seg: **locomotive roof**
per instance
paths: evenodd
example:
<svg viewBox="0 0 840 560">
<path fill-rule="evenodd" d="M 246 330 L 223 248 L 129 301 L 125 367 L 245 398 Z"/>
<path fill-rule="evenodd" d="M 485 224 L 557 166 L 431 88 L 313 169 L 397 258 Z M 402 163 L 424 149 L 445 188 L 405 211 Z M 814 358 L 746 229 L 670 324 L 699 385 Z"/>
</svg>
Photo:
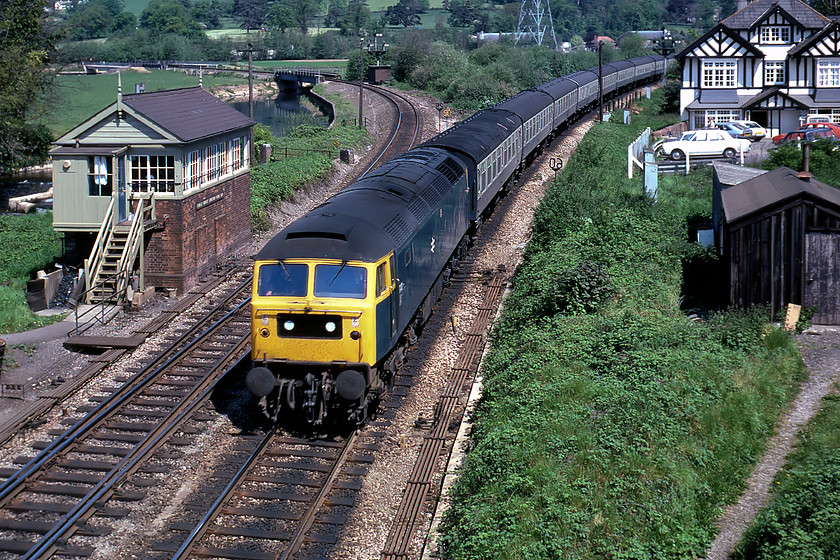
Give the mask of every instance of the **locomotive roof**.
<svg viewBox="0 0 840 560">
<path fill-rule="evenodd" d="M 411 240 L 420 226 L 436 208 L 443 195 L 450 191 L 464 173 L 464 164 L 441 149 L 415 149 L 393 159 L 346 188 L 284 229 L 265 245 L 256 258 L 260 260 L 299 258 L 318 258 L 372 262 L 403 246 Z"/>
<path fill-rule="evenodd" d="M 553 99 L 546 93 L 537 89 L 533 89 L 523 91 L 518 94 L 499 103 L 492 109 L 496 110 L 501 109 L 508 110 L 518 115 L 524 122 L 536 115 L 552 103 Z"/>
<path fill-rule="evenodd" d="M 420 147 L 432 147 L 441 146 L 467 155 L 477 163 L 483 160 L 522 124 L 521 118 L 514 113 L 504 109 L 488 109 L 478 113 L 434 137 Z"/>
</svg>

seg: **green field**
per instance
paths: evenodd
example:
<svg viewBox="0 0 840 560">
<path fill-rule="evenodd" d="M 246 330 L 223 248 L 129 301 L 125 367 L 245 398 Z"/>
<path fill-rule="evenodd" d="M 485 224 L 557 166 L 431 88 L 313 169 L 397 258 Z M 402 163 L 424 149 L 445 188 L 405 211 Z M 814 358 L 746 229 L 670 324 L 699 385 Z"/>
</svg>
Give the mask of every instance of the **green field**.
<svg viewBox="0 0 840 560">
<path fill-rule="evenodd" d="M 52 109 L 40 120 L 57 136 L 62 135 L 117 100 L 117 74 L 100 75 L 85 75 L 59 76 L 51 104 Z M 131 70 L 121 73 L 122 89 L 123 93 L 134 93 L 136 83 L 145 83 L 146 92 L 168 89 L 198 86 L 198 76 L 187 75 L 182 71 L 141 71 Z M 247 79 L 237 76 L 224 74 L 217 76 L 204 74 L 202 83 L 206 87 L 247 83 Z"/>
</svg>

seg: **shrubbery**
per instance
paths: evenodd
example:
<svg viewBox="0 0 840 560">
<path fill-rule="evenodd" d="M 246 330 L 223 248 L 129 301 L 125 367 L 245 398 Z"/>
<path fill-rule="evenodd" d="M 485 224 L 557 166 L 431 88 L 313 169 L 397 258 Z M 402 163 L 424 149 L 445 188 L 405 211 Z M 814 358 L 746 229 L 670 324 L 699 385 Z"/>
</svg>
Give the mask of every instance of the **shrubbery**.
<svg viewBox="0 0 840 560">
<path fill-rule="evenodd" d="M 840 455 L 836 452 L 840 446 L 840 396 L 832 394 L 824 398 L 821 411 L 801 436 L 799 448 L 789 457 L 786 467 L 775 476 L 775 495 L 770 505 L 762 510 L 732 558 L 756 560 L 801 559 L 840 559 Z"/>
<path fill-rule="evenodd" d="M 575 156 L 546 196 L 535 216 L 533 236 L 494 334 L 484 377 L 484 393 L 474 419 L 471 452 L 467 455 L 445 526 L 445 558 L 543 559 L 547 558 L 684 559 L 700 557 L 716 532 L 713 523 L 722 506 L 736 497 L 804 370 L 798 353 L 789 335 L 769 325 L 765 309 L 714 314 L 707 321 L 690 321 L 680 309 L 681 260 L 696 250 L 687 240 L 685 220 L 701 206 L 711 213 L 707 187 L 670 189 L 670 181 L 661 180 L 658 203 L 643 195 L 640 181 L 621 178 L 626 168 L 626 147 L 647 123 L 638 115 L 632 127 L 610 123 L 598 124 L 581 143 Z"/>
</svg>

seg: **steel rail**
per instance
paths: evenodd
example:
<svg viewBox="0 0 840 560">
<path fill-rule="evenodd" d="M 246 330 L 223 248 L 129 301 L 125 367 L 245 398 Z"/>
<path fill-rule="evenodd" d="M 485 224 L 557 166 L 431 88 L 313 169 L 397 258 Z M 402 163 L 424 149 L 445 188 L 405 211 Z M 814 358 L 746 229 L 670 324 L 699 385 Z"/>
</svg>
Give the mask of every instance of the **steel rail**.
<svg viewBox="0 0 840 560">
<path fill-rule="evenodd" d="M 298 551 L 305 537 L 315 520 L 315 515 L 322 506 L 332 488 L 334 482 L 340 473 L 343 466 L 345 465 L 350 454 L 355 448 L 355 444 L 359 437 L 359 431 L 355 430 L 348 438 L 344 448 L 341 453 L 337 458 L 329 474 L 304 515 L 301 523 L 286 548 L 277 558 L 279 560 L 290 560 Z"/>
<path fill-rule="evenodd" d="M 363 175 L 375 168 L 391 146 L 396 140 L 399 135 L 400 129 L 402 125 L 402 112 L 398 104 L 391 96 L 396 97 L 407 103 L 414 113 L 415 127 L 409 147 L 413 147 L 420 129 L 420 121 L 419 114 L 415 106 L 405 96 L 377 87 L 369 85 L 363 87 L 380 95 L 393 105 L 397 112 L 397 124 L 391 137 L 387 144 L 382 149 L 377 157 L 361 175 Z M 345 80 L 333 80 L 333 81 L 351 85 L 356 85 L 355 83 Z"/>
<path fill-rule="evenodd" d="M 236 366 L 235 364 L 213 380 L 207 379 L 186 395 L 181 407 L 174 409 L 168 416 L 161 419 L 156 428 L 145 437 L 141 445 L 137 446 L 121 460 L 51 529 L 20 560 L 31 560 L 50 557 L 57 549 L 59 540 L 64 539 L 78 528 L 77 523 L 85 513 L 96 507 L 96 503 L 111 496 L 106 496 L 120 479 L 131 474 L 139 465 L 144 460 L 186 419 L 209 398 L 226 373 Z M 210 371 L 218 370 L 250 341 L 250 333 L 246 333 L 226 354 L 218 359 Z"/>
<path fill-rule="evenodd" d="M 182 560 L 188 557 L 193 547 L 205 534 L 210 525 L 218 516 L 222 508 L 229 500 L 234 491 L 243 481 L 256 463 L 262 456 L 277 430 L 278 426 L 274 425 L 259 445 L 251 454 L 246 461 L 223 490 L 219 497 L 215 500 L 213 504 L 172 557 L 172 560 Z"/>
<path fill-rule="evenodd" d="M 207 337 L 216 328 L 250 302 L 249 296 L 232 310 L 207 328 L 205 332 L 178 351 L 145 378 L 137 382 L 149 369 L 155 365 L 155 361 L 135 375 L 128 384 L 136 382 L 134 386 L 122 393 L 116 393 L 98 405 L 93 411 L 77 422 L 54 440 L 38 454 L 0 485 L 0 505 L 8 500 L 19 488 L 27 478 L 68 447 L 77 439 L 89 431 L 100 421 L 115 411 L 130 398 L 151 383 L 159 373 L 168 367 L 184 354 Z M 203 323 L 199 322 L 194 328 L 198 328 Z M 188 332 L 178 340 L 183 340 Z M 241 285 L 235 293 L 242 289 Z"/>
</svg>

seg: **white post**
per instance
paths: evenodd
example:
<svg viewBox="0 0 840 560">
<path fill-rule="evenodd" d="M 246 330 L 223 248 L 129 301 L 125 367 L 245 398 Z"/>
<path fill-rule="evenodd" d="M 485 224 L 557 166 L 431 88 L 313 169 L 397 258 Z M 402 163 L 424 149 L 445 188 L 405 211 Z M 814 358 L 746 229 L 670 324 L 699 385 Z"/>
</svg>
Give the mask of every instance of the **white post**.
<svg viewBox="0 0 840 560">
<path fill-rule="evenodd" d="M 685 165 L 686 163 L 685 175 L 689 175 L 690 163 L 690 157 L 688 152 L 686 150 L 685 157 Z"/>
</svg>

